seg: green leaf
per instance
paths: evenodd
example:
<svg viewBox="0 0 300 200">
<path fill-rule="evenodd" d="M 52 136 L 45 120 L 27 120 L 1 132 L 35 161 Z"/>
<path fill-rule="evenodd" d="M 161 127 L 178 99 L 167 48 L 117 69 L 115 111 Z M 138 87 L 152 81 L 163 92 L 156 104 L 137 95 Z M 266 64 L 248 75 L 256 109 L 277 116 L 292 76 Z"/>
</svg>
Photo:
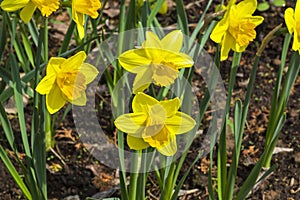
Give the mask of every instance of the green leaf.
<svg viewBox="0 0 300 200">
<path fill-rule="evenodd" d="M 268 2 L 261 2 L 263 3 L 259 3 L 257 7 L 257 10 L 263 12 L 261 11 L 265 11 L 268 10 L 270 6 Z"/>
<path fill-rule="evenodd" d="M 279 7 L 284 7 L 286 5 L 286 1 L 284 0 L 273 0 L 273 5 Z"/>
<path fill-rule="evenodd" d="M 26 126 L 24 111 L 23 104 L 23 96 L 22 92 L 21 81 L 19 73 L 19 69 L 14 55 L 12 54 L 10 54 L 10 61 L 12 68 L 11 70 L 13 82 L 14 82 L 13 86 L 15 102 L 16 102 L 16 106 L 18 111 L 18 116 L 20 127 L 21 132 L 22 140 L 24 147 L 26 155 L 30 157 L 31 155 L 31 153 L 28 141 Z"/>
<path fill-rule="evenodd" d="M 3 56 L 6 45 L 7 39 L 7 33 L 6 35 L 7 31 L 6 26 L 7 22 L 6 24 L 7 19 L 6 15 L 3 15 L 3 12 L 5 11 L 0 11 L 1 15 L 3 16 L 2 19 L 2 23 L 0 23 L 0 60 L 2 60 L 2 56 Z"/>
<path fill-rule="evenodd" d="M 13 149 L 15 151 L 14 136 L 10 122 L 11 121 L 9 121 L 4 108 L 1 102 L 0 103 L 0 119 L 1 125 L 3 129 L 9 144 L 12 150 Z"/>
<path fill-rule="evenodd" d="M 7 155 L 6 151 L 5 151 L 1 145 L 0 146 L 0 157 L 3 162 L 5 166 L 8 170 L 9 172 L 12 176 L 15 181 L 20 188 L 27 199 L 31 200 L 33 199 L 31 194 L 23 181 L 21 177 L 18 173 Z"/>
<path fill-rule="evenodd" d="M 147 26 L 150 26 L 154 19 L 156 15 L 160 9 L 164 2 L 164 0 L 158 0 L 155 4 L 155 5 L 150 14 L 147 20 Z"/>
<path fill-rule="evenodd" d="M 33 67 L 34 65 L 34 61 L 33 54 L 31 48 L 32 45 L 28 38 L 28 35 L 26 35 L 25 31 L 21 31 L 21 34 L 22 38 L 25 51 L 30 62 Z"/>
</svg>

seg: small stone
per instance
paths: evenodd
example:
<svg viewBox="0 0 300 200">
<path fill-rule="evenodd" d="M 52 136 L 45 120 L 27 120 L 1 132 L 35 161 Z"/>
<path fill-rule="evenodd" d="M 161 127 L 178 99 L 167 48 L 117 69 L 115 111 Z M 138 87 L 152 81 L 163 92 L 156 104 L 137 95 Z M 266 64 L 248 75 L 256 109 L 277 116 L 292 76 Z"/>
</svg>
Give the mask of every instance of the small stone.
<svg viewBox="0 0 300 200">
<path fill-rule="evenodd" d="M 299 152 L 294 155 L 294 159 L 296 163 L 300 163 L 300 152 Z"/>
<path fill-rule="evenodd" d="M 63 200 L 80 200 L 79 196 L 77 195 L 73 195 L 75 196 L 69 196 L 64 198 Z"/>
<path fill-rule="evenodd" d="M 277 66 L 279 66 L 281 64 L 281 60 L 277 58 L 273 60 L 273 64 Z"/>
</svg>

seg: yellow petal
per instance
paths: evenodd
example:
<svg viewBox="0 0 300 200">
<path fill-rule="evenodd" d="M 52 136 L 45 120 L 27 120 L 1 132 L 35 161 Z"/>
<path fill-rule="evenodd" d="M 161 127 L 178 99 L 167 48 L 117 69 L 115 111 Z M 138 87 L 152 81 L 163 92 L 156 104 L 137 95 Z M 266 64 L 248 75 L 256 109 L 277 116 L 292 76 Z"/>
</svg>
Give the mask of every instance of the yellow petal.
<svg viewBox="0 0 300 200">
<path fill-rule="evenodd" d="M 149 113 L 149 117 L 147 118 L 146 127 L 143 133 L 143 137 L 154 137 L 157 135 L 159 135 L 162 130 L 163 127 L 166 120 L 166 111 L 163 106 L 160 105 L 160 104 L 156 104 L 152 106 L 151 107 L 148 113 Z"/>
<path fill-rule="evenodd" d="M 228 57 L 229 52 L 231 48 L 234 48 L 236 42 L 235 41 L 233 37 L 228 33 L 227 32 L 224 36 L 224 39 L 222 40 L 221 49 L 221 53 L 220 60 L 222 61 L 227 59 Z"/>
<path fill-rule="evenodd" d="M 176 137 L 175 135 L 171 135 L 169 139 L 169 142 L 161 146 L 158 146 L 157 149 L 160 153 L 166 156 L 173 156 L 177 151 L 177 146 Z"/>
<path fill-rule="evenodd" d="M 0 6 L 4 11 L 11 12 L 18 10 L 26 6 L 29 2 L 29 0 L 4 0 L 0 5 Z"/>
<path fill-rule="evenodd" d="M 230 0 L 227 6 L 227 7 L 231 7 L 231 6 L 235 5 L 236 1 L 237 0 Z"/>
<path fill-rule="evenodd" d="M 52 73 L 53 74 L 47 75 L 39 82 L 39 83 L 36 88 L 36 91 L 41 94 L 43 95 L 44 94 L 48 94 L 52 88 L 56 80 L 56 75 Z"/>
<path fill-rule="evenodd" d="M 159 104 L 165 109 L 166 113 L 166 117 L 168 117 L 168 118 L 176 114 L 180 106 L 180 101 L 178 97 L 175 98 L 170 100 L 168 100 L 160 101 Z"/>
<path fill-rule="evenodd" d="M 145 132 L 144 130 L 143 137 L 144 141 L 148 143 L 151 147 L 158 148 L 162 147 L 163 146 L 167 144 L 165 143 L 169 143 L 170 139 L 170 134 L 167 128 L 163 126 L 164 127 L 160 128 L 160 131 L 155 133 L 156 134 L 152 134 L 151 131 L 147 131 L 147 129 L 152 129 L 152 127 L 146 127 Z"/>
<path fill-rule="evenodd" d="M 146 34 L 146 40 L 143 42 L 142 47 L 145 48 L 165 48 L 162 45 L 160 40 L 156 34 L 150 31 L 147 31 Z"/>
<path fill-rule="evenodd" d="M 99 72 L 98 72 L 97 68 L 92 65 L 88 63 L 83 63 L 80 68 L 80 72 L 85 75 L 85 80 L 86 84 L 88 84 L 94 80 L 97 76 Z"/>
<path fill-rule="evenodd" d="M 285 10 L 285 12 L 284 16 L 285 22 L 287 26 L 289 32 L 291 35 L 294 31 L 295 23 L 294 14 L 294 10 L 291 8 L 289 8 Z"/>
<path fill-rule="evenodd" d="M 46 71 L 47 75 L 52 74 L 52 73 L 55 74 L 59 73 L 61 70 L 61 66 L 64 62 L 66 60 L 65 58 L 57 57 L 51 57 L 48 63 Z"/>
<path fill-rule="evenodd" d="M 80 13 L 89 15 L 90 16 L 93 18 L 97 18 L 99 14 L 97 10 L 101 8 L 101 5 L 100 0 L 73 0 L 72 3 L 72 5 L 73 9 Z"/>
<path fill-rule="evenodd" d="M 152 83 L 153 71 L 151 66 L 145 66 L 141 68 L 141 69 L 137 74 L 134 80 L 133 87 L 133 93 L 136 94 L 139 92 L 142 92 L 149 87 L 150 84 Z"/>
<path fill-rule="evenodd" d="M 169 33 L 162 39 L 161 43 L 163 48 L 171 51 L 178 52 L 181 50 L 183 42 L 183 35 L 181 31 L 180 30 L 176 30 Z"/>
<path fill-rule="evenodd" d="M 263 17 L 259 16 L 252 16 L 249 18 L 251 23 L 252 23 L 256 26 L 260 25 L 263 21 L 265 19 Z"/>
<path fill-rule="evenodd" d="M 167 1 L 164 1 L 164 2 L 159 11 L 158 12 L 163 15 L 167 13 L 168 9 L 168 6 Z"/>
<path fill-rule="evenodd" d="M 152 106 L 159 103 L 156 99 L 146 94 L 139 92 L 140 93 L 136 94 L 134 98 L 133 97 L 132 108 L 134 113 L 142 112 L 147 114 L 151 107 Z"/>
<path fill-rule="evenodd" d="M 71 57 L 65 60 L 61 67 L 63 72 L 71 72 L 75 71 L 79 69 L 83 63 L 83 62 L 86 58 L 86 55 L 84 51 L 81 51 Z"/>
<path fill-rule="evenodd" d="M 152 58 L 149 58 L 146 53 L 145 49 L 133 49 L 135 50 L 130 50 L 125 52 L 120 55 L 118 59 L 121 66 L 128 71 L 132 73 L 137 73 L 141 70 L 140 69 L 139 67 L 143 66 L 148 65 L 152 62 Z"/>
<path fill-rule="evenodd" d="M 20 15 L 21 19 L 26 23 L 28 23 L 32 17 L 33 14 L 36 8 L 36 5 L 34 3 L 30 2 L 21 10 Z"/>
<path fill-rule="evenodd" d="M 132 137 L 134 136 L 127 135 L 127 143 L 131 150 L 132 149 L 137 150 L 141 150 L 146 148 L 149 147 L 149 144 L 145 142 L 144 141 L 142 138 Z"/>
<path fill-rule="evenodd" d="M 228 28 L 228 21 L 223 18 L 220 22 L 219 21 L 213 30 L 210 36 L 211 40 L 212 40 L 216 43 L 221 43 L 221 41 L 222 41 L 225 34 Z"/>
<path fill-rule="evenodd" d="M 56 112 L 62 108 L 66 102 L 59 87 L 58 87 L 55 83 L 47 96 L 46 94 L 46 105 L 48 110 L 50 114 L 52 114 Z"/>
<path fill-rule="evenodd" d="M 298 32 L 299 30 L 298 34 L 300 34 L 299 32 L 300 32 L 299 28 L 300 30 L 300 24 L 299 26 L 300 20 L 300 1 L 298 0 L 296 1 L 295 12 L 295 17 L 294 17 L 296 21 L 296 24 L 298 24 Z"/>
<path fill-rule="evenodd" d="M 140 112 L 138 113 L 131 113 L 120 115 L 114 122 L 115 126 L 120 130 L 132 136 L 138 137 L 141 138 L 141 132 L 145 127 L 145 122 L 147 118 L 146 114 Z"/>
<path fill-rule="evenodd" d="M 149 87 L 151 83 L 149 82 L 150 83 L 145 83 L 145 80 L 143 83 L 139 82 L 136 82 L 136 84 L 134 84 L 132 90 L 133 88 L 133 94 L 138 94 L 136 93 L 142 92 L 148 88 L 149 88 Z"/>
<path fill-rule="evenodd" d="M 167 118 L 166 122 L 166 126 L 170 133 L 175 134 L 180 134 L 185 133 L 193 129 L 196 124 L 195 120 L 188 115 L 182 112 L 177 112 L 176 115 L 172 116 L 171 118 Z"/>
<path fill-rule="evenodd" d="M 158 85 L 159 86 L 166 86 L 171 85 L 178 76 L 179 72 L 178 70 L 170 67 L 166 65 L 160 64 L 158 65 L 154 65 L 154 69 L 153 76 L 154 84 Z"/>
<path fill-rule="evenodd" d="M 38 8 L 41 12 L 43 17 L 44 16 L 49 17 L 51 14 L 59 8 L 59 4 L 60 4 L 59 0 L 31 0 Z"/>
<path fill-rule="evenodd" d="M 243 18 L 244 16 L 251 15 L 254 13 L 257 7 L 257 0 L 244 0 L 234 6 L 232 6 L 233 12 L 231 13 L 235 16 L 232 16 L 237 19 Z"/>
<path fill-rule="evenodd" d="M 76 24 L 77 30 L 78 30 L 79 38 L 82 39 L 83 39 L 85 34 L 84 27 L 84 14 L 77 12 L 72 6 L 72 18 Z"/>
<path fill-rule="evenodd" d="M 85 92 L 82 92 L 79 98 L 74 99 L 72 100 L 68 100 L 69 102 L 75 105 L 80 106 L 85 106 L 86 104 L 87 99 L 86 101 L 86 96 Z"/>
<path fill-rule="evenodd" d="M 296 50 L 300 51 L 300 36 L 296 35 L 299 34 L 300 34 L 299 32 L 298 34 L 296 29 L 294 33 L 294 38 L 292 48 L 294 51 L 298 51 Z"/>
<path fill-rule="evenodd" d="M 184 53 L 178 53 L 165 50 L 161 50 L 163 51 L 159 52 L 163 55 L 161 56 L 165 59 L 160 63 L 165 63 L 170 66 L 174 68 L 175 69 L 179 69 L 183 68 L 192 67 L 194 63 L 193 59 L 188 55 Z M 156 63 L 155 61 L 154 63 Z"/>
</svg>

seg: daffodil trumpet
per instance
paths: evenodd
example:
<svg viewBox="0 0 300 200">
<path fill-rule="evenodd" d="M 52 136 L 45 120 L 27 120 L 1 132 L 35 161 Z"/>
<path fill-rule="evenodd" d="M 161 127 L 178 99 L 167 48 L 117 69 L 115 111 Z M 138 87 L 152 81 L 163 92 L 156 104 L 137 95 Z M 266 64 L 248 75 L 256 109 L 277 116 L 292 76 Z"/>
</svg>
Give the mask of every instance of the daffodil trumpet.
<svg viewBox="0 0 300 200">
<path fill-rule="evenodd" d="M 114 122 L 117 128 L 127 134 L 127 142 L 129 147 L 134 150 L 141 150 L 150 147 L 157 149 L 162 154 L 166 156 L 173 156 L 177 151 L 176 135 L 185 133 L 193 129 L 196 123 L 195 120 L 185 113 L 178 111 L 180 107 L 180 101 L 177 97 L 173 99 L 160 101 L 144 93 L 139 93 L 133 98 L 132 105 L 133 113 L 129 113 L 121 115 Z"/>
<path fill-rule="evenodd" d="M 36 91 L 41 94 L 46 96 L 46 105 L 48 110 L 51 115 L 56 112 L 62 108 L 67 101 L 75 105 L 84 106 L 86 103 L 86 96 L 85 92 L 86 88 L 86 85 L 92 82 L 98 74 L 98 70 L 93 66 L 87 63 L 84 63 L 86 56 L 85 52 L 81 51 L 76 54 L 68 59 L 57 57 L 52 57 L 49 61 L 46 71 L 46 75 L 40 82 L 36 87 Z"/>
<path fill-rule="evenodd" d="M 231 49 L 234 51 L 239 53 L 245 51 L 250 42 L 252 42 L 256 37 L 256 33 L 255 28 L 263 22 L 264 18 L 260 16 L 251 16 L 255 11 L 257 7 L 257 0 L 245 0 L 235 5 L 236 0 L 230 0 L 228 6 L 223 8 L 227 11 L 224 16 L 217 24 L 211 33 L 210 38 L 215 42 L 221 44 L 221 52 L 220 59 L 221 61 L 226 60 Z"/>
<path fill-rule="evenodd" d="M 118 59 L 121 66 L 128 71 L 136 74 L 136 76 L 133 85 L 133 93 L 135 94 L 143 91 L 148 88 L 151 83 L 160 86 L 167 86 L 171 85 L 178 76 L 179 72 L 179 69 L 192 67 L 194 63 L 193 59 L 188 55 L 184 53 L 180 52 L 183 44 L 183 35 L 180 30 L 175 30 L 166 35 L 161 41 L 157 35 L 152 32 L 148 31 L 146 33 L 146 39 L 143 43 L 141 48 L 137 49 L 129 50 L 121 54 Z"/>
</svg>

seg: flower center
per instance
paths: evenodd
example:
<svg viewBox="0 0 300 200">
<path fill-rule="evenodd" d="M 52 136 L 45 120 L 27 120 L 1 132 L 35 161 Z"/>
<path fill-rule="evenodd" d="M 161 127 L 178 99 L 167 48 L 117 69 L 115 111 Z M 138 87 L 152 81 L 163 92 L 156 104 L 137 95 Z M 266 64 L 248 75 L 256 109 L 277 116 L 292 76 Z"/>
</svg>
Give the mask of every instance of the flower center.
<svg viewBox="0 0 300 200">
<path fill-rule="evenodd" d="M 299 23 L 296 23 L 296 29 L 298 37 L 300 37 L 300 20 Z"/>
<path fill-rule="evenodd" d="M 59 0 L 31 0 L 39 9 L 41 11 L 42 15 L 48 17 L 52 12 L 56 11 L 59 7 Z"/>
<path fill-rule="evenodd" d="M 154 147 L 158 147 L 162 145 L 167 142 L 169 137 L 168 132 L 165 126 L 165 122 L 167 117 L 166 109 L 165 111 L 164 107 L 158 104 L 154 104 L 150 109 L 148 113 L 148 117 L 146 123 L 146 127 L 144 131 L 142 136 L 145 142 L 149 143 L 150 146 Z"/>
<path fill-rule="evenodd" d="M 98 14 L 97 10 L 100 9 L 101 5 L 100 0 L 73 0 L 74 7 L 77 12 L 84 14 L 86 14 L 92 17 L 92 18 L 96 18 L 98 15 Z"/>
<path fill-rule="evenodd" d="M 229 28 L 229 32 L 235 39 L 240 46 L 247 46 L 250 42 L 254 40 L 256 36 L 255 26 L 254 22 L 253 24 L 250 20 L 243 20 L 236 23 L 231 23 L 236 25 L 234 26 L 230 26 Z"/>
<path fill-rule="evenodd" d="M 74 100 L 80 97 L 83 92 L 85 91 L 86 87 L 85 80 L 85 76 L 80 72 L 76 71 L 74 72 L 68 72 L 59 74 L 57 78 L 57 83 L 59 87 L 64 94 L 67 98 L 69 100 Z"/>
<path fill-rule="evenodd" d="M 164 125 L 166 120 L 166 112 L 162 105 L 156 104 L 149 109 L 148 116 L 146 123 L 146 129 L 144 135 L 145 137 L 154 136 L 160 132 Z"/>
</svg>

